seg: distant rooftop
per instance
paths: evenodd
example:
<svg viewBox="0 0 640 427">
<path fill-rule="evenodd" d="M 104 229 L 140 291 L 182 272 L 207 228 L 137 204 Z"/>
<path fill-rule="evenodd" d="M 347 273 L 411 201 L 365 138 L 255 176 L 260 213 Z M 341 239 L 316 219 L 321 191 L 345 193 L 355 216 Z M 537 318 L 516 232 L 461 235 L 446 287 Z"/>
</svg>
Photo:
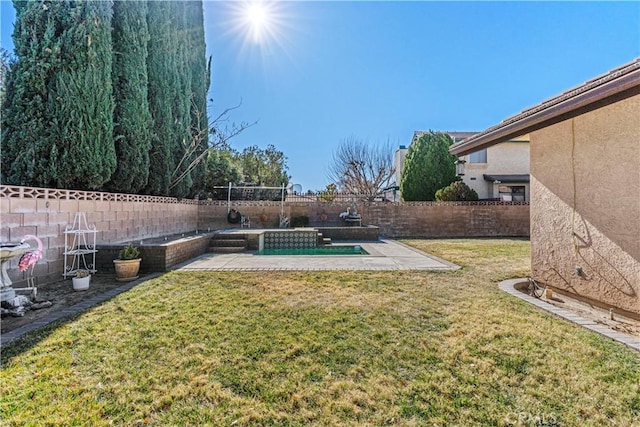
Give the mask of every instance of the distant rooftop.
<svg viewBox="0 0 640 427">
<path fill-rule="evenodd" d="M 477 134 L 479 132 L 457 131 L 435 131 L 433 132 L 443 133 L 449 135 L 453 139 L 454 143 L 460 142 Z M 414 136 L 413 134 L 412 142 L 422 136 L 431 131 L 414 131 Z"/>
</svg>

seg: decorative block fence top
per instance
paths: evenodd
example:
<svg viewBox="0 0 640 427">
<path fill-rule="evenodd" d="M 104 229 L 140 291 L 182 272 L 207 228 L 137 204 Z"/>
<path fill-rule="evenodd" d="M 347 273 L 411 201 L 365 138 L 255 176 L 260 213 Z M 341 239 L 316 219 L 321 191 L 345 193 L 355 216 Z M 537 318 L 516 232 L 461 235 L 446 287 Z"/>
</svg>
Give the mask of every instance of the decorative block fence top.
<svg viewBox="0 0 640 427">
<path fill-rule="evenodd" d="M 169 203 L 198 204 L 200 200 L 194 199 L 179 199 L 172 197 L 127 194 L 119 193 L 98 192 L 74 190 L 53 189 L 29 187 L 0 185 L 0 197 L 5 198 L 44 199 L 61 200 L 76 200 L 99 201 L 147 202 L 150 203 Z"/>
<path fill-rule="evenodd" d="M 172 197 L 86 191 L 0 185 L 0 198 L 48 199 L 55 200 L 115 201 L 198 205 L 227 205 L 227 200 L 180 199 Z M 515 201 L 511 202 L 495 201 L 477 201 L 441 202 L 425 201 L 407 202 L 369 201 L 362 195 L 339 193 L 331 201 L 323 200 L 320 192 L 302 195 L 294 194 L 286 195 L 285 204 L 307 203 L 340 204 L 350 203 L 355 199 L 361 204 L 408 206 L 463 206 L 476 205 L 480 206 L 521 205 L 529 205 L 529 201 Z M 232 204 L 242 206 L 279 206 L 280 202 L 257 200 L 234 200 Z"/>
</svg>

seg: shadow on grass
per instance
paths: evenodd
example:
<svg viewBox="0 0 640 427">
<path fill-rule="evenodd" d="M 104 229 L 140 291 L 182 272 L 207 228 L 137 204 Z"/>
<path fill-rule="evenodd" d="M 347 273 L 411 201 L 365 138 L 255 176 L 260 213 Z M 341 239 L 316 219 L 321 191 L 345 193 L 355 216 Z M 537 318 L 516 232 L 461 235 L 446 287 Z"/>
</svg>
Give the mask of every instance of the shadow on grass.
<svg viewBox="0 0 640 427">
<path fill-rule="evenodd" d="M 45 319 L 36 319 L 30 324 L 22 326 L 13 331 L 4 334 L 2 341 L 2 351 L 0 357 L 0 365 L 4 365 L 12 362 L 15 357 L 29 350 L 51 335 L 55 331 L 59 328 L 73 322 L 88 310 L 99 306 L 119 295 L 149 280 L 154 279 L 166 273 L 153 273 L 131 282 L 126 283 L 121 286 L 94 297 L 86 301 L 82 301 L 72 306 L 62 308 L 60 312 L 49 314 L 48 319 L 49 323 L 45 324 L 40 327 L 34 327 L 33 323 L 41 322 Z M 28 330 L 7 342 L 5 336 L 10 336 L 11 332 L 19 331 L 24 328 Z"/>
<path fill-rule="evenodd" d="M 59 328 L 74 321 L 84 313 L 84 311 L 65 316 L 39 328 L 29 331 L 7 343 L 2 342 L 2 353 L 0 357 L 0 364 L 3 366 L 12 363 L 15 358 L 30 350 L 52 334 Z M 100 303 L 88 308 L 91 308 L 98 306 L 103 303 Z"/>
</svg>

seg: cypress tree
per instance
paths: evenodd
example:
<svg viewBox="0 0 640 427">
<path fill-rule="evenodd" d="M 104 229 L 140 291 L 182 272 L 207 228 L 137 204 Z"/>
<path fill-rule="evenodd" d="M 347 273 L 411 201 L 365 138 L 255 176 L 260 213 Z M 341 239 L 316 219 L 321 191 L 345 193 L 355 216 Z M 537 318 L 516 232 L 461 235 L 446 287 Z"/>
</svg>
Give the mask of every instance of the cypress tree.
<svg viewBox="0 0 640 427">
<path fill-rule="evenodd" d="M 456 180 L 455 163 L 456 157 L 450 154 L 448 150 L 453 141 L 447 134 L 429 131 L 411 144 L 407 152 L 401 178 L 400 190 L 404 201 L 433 201 L 437 190 L 447 186 Z"/>
<path fill-rule="evenodd" d="M 193 170 L 187 171 L 192 161 L 208 147 L 207 140 L 208 121 L 206 111 L 206 96 L 209 85 L 209 70 L 206 62 L 202 1 L 165 1 L 161 2 L 150 2 L 148 8 L 148 25 L 150 36 L 147 65 L 149 84 L 148 96 L 152 122 L 149 181 L 145 191 L 154 194 L 168 194 L 179 197 L 196 194 L 202 187 L 204 164 Z M 193 185 L 193 176 L 197 177 L 197 185 Z"/>
<path fill-rule="evenodd" d="M 147 43 L 149 43 L 149 32 L 147 26 L 147 1 L 115 1 L 113 8 L 113 88 L 115 101 L 114 122 L 114 136 L 117 162 L 117 166 L 108 187 L 113 191 L 135 193 L 144 188 L 147 184 L 149 173 L 149 160 L 151 116 L 149 111 L 147 65 Z"/>
<path fill-rule="evenodd" d="M 57 168 L 57 185 L 63 188 L 100 189 L 110 178 L 116 166 L 115 149 L 113 139 L 113 116 L 114 106 L 111 76 L 112 59 L 111 28 L 112 2 L 84 0 L 69 3 L 66 29 L 60 36 L 61 55 L 64 62 L 55 76 L 48 105 L 52 118 L 50 123 L 60 157 Z"/>
<path fill-rule="evenodd" d="M 193 157 L 194 152 L 191 148 L 192 137 L 191 132 L 191 111 L 192 99 L 191 72 L 193 56 L 190 50 L 190 29 L 187 20 L 187 5 L 191 2 L 171 1 L 170 5 L 173 17 L 171 30 L 177 42 L 173 67 L 175 75 L 175 91 L 176 95 L 173 99 L 174 125 L 172 130 L 173 136 L 172 141 L 173 167 L 172 172 L 170 194 L 177 197 L 185 197 L 191 192 L 192 182 L 191 173 L 187 173 L 183 178 L 176 182 L 177 177 L 183 174 L 186 170 Z"/>
<path fill-rule="evenodd" d="M 16 16 L 13 37 L 16 60 L 12 65 L 7 77 L 5 98 L 2 107 L 2 134 L 0 151 L 2 155 L 2 182 L 7 184 L 41 186 L 55 186 L 59 161 L 58 157 L 59 149 L 52 131 L 50 105 L 56 101 L 57 95 L 53 90 L 56 75 L 62 64 L 61 34 L 66 30 L 69 7 L 67 3 L 57 2 L 34 2 L 14 1 Z"/>
<path fill-rule="evenodd" d="M 158 2 L 148 2 L 148 11 L 147 20 L 150 37 L 148 45 L 147 71 L 148 75 L 148 95 L 149 107 L 152 118 L 151 147 L 149 154 L 149 177 L 146 192 L 151 194 L 164 195 L 168 194 L 172 168 L 170 144 L 170 131 L 173 118 L 171 106 L 170 81 L 172 77 L 170 70 L 172 46 L 175 42 L 169 31 L 170 14 L 169 2 Z"/>
<path fill-rule="evenodd" d="M 202 1 L 190 1 L 185 3 L 186 11 L 186 26 L 188 33 L 188 52 L 191 57 L 190 63 L 191 79 L 191 103 L 190 107 L 191 121 L 191 138 L 196 147 L 192 157 L 196 157 L 208 148 L 208 130 L 207 95 L 210 85 L 210 60 L 207 64 Z M 193 185 L 189 195 L 195 195 L 203 188 L 206 163 L 202 162 L 191 172 Z"/>
<path fill-rule="evenodd" d="M 2 163 L 4 181 L 12 184 L 81 189 L 98 189 L 108 180 L 115 166 L 115 154 L 112 131 L 113 106 L 111 76 L 111 2 L 84 1 L 69 2 L 52 1 L 32 2 L 14 1 L 17 18 L 13 36 L 17 61 L 13 67 L 3 111 Z"/>
<path fill-rule="evenodd" d="M 169 195 L 174 171 L 184 153 L 183 147 L 187 140 L 188 134 L 185 119 L 189 117 L 189 100 L 185 98 L 186 89 L 182 86 L 185 80 L 184 67 L 185 49 L 179 48 L 184 39 L 178 30 L 184 25 L 184 13 L 179 13 L 181 4 L 174 1 L 154 1 L 148 3 L 148 12 L 147 19 L 150 36 L 148 47 L 147 69 L 149 82 L 148 91 L 149 106 L 152 118 L 149 180 L 145 191 L 151 194 Z M 177 195 L 181 192 L 181 188 L 170 192 Z"/>
</svg>

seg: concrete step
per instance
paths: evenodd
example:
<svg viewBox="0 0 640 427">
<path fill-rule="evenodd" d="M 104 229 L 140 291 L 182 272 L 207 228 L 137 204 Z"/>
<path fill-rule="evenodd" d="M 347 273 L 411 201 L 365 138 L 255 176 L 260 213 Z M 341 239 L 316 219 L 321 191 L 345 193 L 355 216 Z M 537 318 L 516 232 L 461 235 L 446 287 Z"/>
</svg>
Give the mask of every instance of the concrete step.
<svg viewBox="0 0 640 427">
<path fill-rule="evenodd" d="M 211 246 L 208 248 L 208 252 L 213 253 L 241 253 L 246 251 L 246 247 L 230 246 Z"/>
<path fill-rule="evenodd" d="M 318 232 L 317 235 L 318 240 L 317 241 L 319 245 L 330 245 L 331 243 L 331 238 L 325 238 L 321 232 Z"/>
<path fill-rule="evenodd" d="M 213 237 L 209 245 L 216 247 L 246 247 L 246 239 L 228 238 L 222 239 Z"/>
</svg>

